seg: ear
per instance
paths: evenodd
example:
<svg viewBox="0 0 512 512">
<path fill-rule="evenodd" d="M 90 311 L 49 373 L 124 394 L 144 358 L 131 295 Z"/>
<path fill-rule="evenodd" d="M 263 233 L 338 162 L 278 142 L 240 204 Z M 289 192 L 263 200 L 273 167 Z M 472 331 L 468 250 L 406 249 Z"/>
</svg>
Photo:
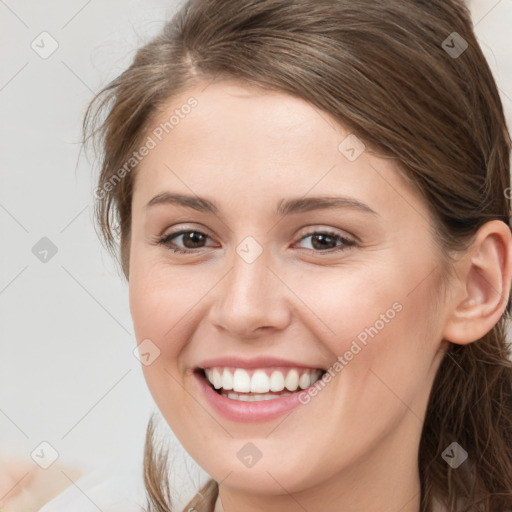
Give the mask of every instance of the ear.
<svg viewBox="0 0 512 512">
<path fill-rule="evenodd" d="M 512 237 L 510 227 L 501 221 L 494 220 L 486 223 L 478 230 L 472 243 L 465 254 L 455 265 L 455 275 L 453 292 L 451 296 L 451 308 L 443 332 L 444 339 L 453 343 L 462 345 L 470 343 L 479 339 L 489 332 L 499 320 L 506 308 L 510 291 L 512 271 Z"/>
</svg>

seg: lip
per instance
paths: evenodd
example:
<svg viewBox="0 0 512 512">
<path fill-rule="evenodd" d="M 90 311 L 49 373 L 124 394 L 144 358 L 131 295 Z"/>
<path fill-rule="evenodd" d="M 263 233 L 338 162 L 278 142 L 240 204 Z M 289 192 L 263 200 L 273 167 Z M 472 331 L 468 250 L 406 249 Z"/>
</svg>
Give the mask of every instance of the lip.
<svg viewBox="0 0 512 512">
<path fill-rule="evenodd" d="M 310 369 L 316 369 L 325 370 L 325 368 L 315 366 L 307 365 L 297 362 L 269 356 L 261 356 L 251 359 L 247 359 L 232 356 L 228 357 L 216 358 L 205 360 L 197 366 L 202 369 L 217 367 L 229 367 L 249 369 L 277 367 L 288 367 Z"/>
<path fill-rule="evenodd" d="M 249 402 L 239 401 L 225 397 L 216 392 L 204 376 L 201 371 L 195 371 L 194 376 L 197 380 L 208 402 L 217 413 L 229 420 L 237 422 L 259 422 L 270 421 L 283 415 L 303 404 L 299 399 L 300 393 L 307 393 L 309 388 L 278 398 L 268 400 Z"/>
</svg>

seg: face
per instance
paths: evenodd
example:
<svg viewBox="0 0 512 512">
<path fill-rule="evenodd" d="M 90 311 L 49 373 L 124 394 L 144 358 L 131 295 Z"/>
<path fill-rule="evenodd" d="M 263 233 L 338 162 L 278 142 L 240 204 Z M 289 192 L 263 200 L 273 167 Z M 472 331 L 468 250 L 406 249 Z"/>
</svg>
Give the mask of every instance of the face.
<svg viewBox="0 0 512 512">
<path fill-rule="evenodd" d="M 433 311 L 432 298 L 437 292 L 439 255 L 429 230 L 429 216 L 426 205 L 397 171 L 395 160 L 378 156 L 325 113 L 288 94 L 246 88 L 233 82 L 221 82 L 190 89 L 170 101 L 147 135 L 150 149 L 138 165 L 133 197 L 129 271 L 130 306 L 137 340 L 148 354 L 143 372 L 157 405 L 186 450 L 216 480 L 239 489 L 266 493 L 296 492 L 343 476 L 353 478 L 396 456 L 415 469 L 418 444 L 428 396 L 439 363 L 443 310 Z M 162 128 L 175 113 L 171 128 Z M 215 383 L 211 386 L 204 377 L 207 372 Z M 311 380 L 326 372 L 316 383 Z"/>
</svg>

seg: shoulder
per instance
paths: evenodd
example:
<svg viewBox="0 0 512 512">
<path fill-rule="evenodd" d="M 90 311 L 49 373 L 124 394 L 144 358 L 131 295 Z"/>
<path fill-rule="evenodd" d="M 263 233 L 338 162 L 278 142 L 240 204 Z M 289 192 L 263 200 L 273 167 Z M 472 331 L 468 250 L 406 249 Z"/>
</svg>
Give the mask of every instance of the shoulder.
<svg viewBox="0 0 512 512">
<path fill-rule="evenodd" d="M 100 510 L 104 512 L 145 512 L 146 501 L 142 475 L 138 469 L 132 468 L 125 470 L 115 470 L 111 468 L 92 472 L 82 477 L 72 484 L 63 492 L 41 508 L 38 512 L 96 512 Z"/>
</svg>

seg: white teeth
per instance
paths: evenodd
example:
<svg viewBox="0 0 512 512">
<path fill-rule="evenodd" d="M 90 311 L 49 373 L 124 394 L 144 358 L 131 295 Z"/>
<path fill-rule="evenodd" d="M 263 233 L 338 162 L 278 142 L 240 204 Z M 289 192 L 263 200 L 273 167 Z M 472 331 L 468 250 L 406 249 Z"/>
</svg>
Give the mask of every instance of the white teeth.
<svg viewBox="0 0 512 512">
<path fill-rule="evenodd" d="M 252 393 L 257 394 L 251 396 L 265 396 L 265 399 L 270 399 L 274 397 L 266 394 L 271 393 L 277 393 L 286 390 L 293 392 L 299 389 L 306 389 L 317 381 L 322 373 L 322 370 L 309 370 L 290 368 L 286 374 L 279 370 L 273 370 L 269 378 L 269 372 L 264 369 L 255 369 L 252 373 L 252 377 L 246 369 L 238 368 L 234 369 L 234 374 L 232 369 L 224 368 L 212 368 L 204 370 L 207 378 L 215 389 L 221 389 L 226 391 L 233 390 L 233 394 L 240 393 Z M 246 400 L 245 396 L 239 400 Z"/>
<path fill-rule="evenodd" d="M 251 379 L 246 371 L 242 369 L 236 369 L 234 373 L 233 380 L 233 390 L 237 392 L 251 392 Z"/>
<path fill-rule="evenodd" d="M 223 383 L 223 379 L 219 369 L 215 368 L 213 370 L 213 384 L 215 388 L 215 389 L 219 389 L 222 387 Z"/>
<path fill-rule="evenodd" d="M 285 384 L 286 388 L 290 391 L 295 391 L 297 388 L 299 384 L 299 376 L 297 370 L 293 369 L 288 372 L 288 373 L 285 379 Z"/>
<path fill-rule="evenodd" d="M 256 370 L 253 375 L 251 379 L 251 386 L 250 391 L 253 393 L 268 393 L 270 386 L 270 380 L 265 371 L 261 370 Z"/>
<path fill-rule="evenodd" d="M 284 390 L 285 384 L 285 380 L 283 375 L 282 372 L 276 370 L 272 372 L 270 379 L 270 390 L 274 392 L 278 392 Z"/>
<path fill-rule="evenodd" d="M 290 392 L 286 392 L 278 394 L 253 394 L 255 395 L 240 394 L 232 392 L 228 392 L 227 394 L 221 393 L 228 398 L 233 400 L 244 401 L 261 401 L 270 400 L 293 394 Z"/>
<path fill-rule="evenodd" d="M 226 369 L 224 369 L 222 380 L 222 388 L 225 390 L 232 390 L 233 388 L 233 377 L 230 371 Z"/>
<path fill-rule="evenodd" d="M 300 376 L 299 382 L 299 386 L 301 389 L 305 389 L 310 386 L 311 380 L 311 375 L 309 371 L 307 371 Z"/>
</svg>

